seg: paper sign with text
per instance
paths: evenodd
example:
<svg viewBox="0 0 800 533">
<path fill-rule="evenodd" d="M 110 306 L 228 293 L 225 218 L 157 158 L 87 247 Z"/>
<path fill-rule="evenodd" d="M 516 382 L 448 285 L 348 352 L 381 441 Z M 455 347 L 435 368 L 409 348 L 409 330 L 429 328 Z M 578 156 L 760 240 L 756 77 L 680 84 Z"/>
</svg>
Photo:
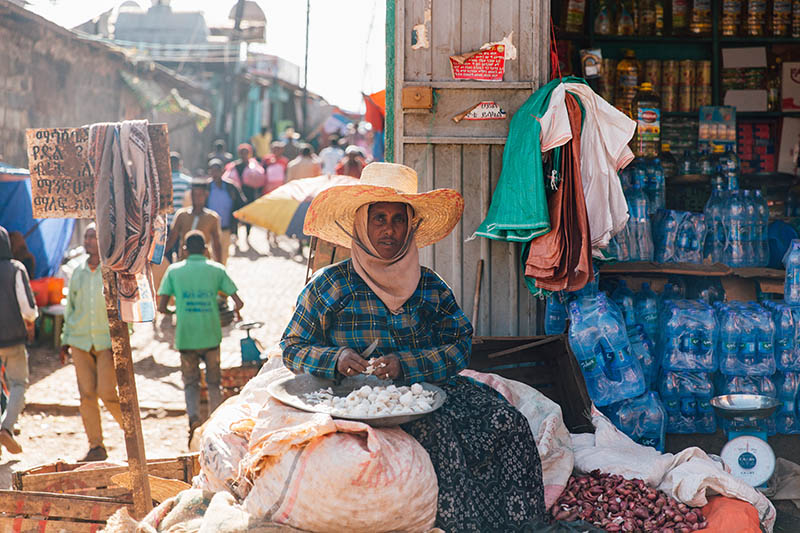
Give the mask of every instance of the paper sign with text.
<svg viewBox="0 0 800 533">
<path fill-rule="evenodd" d="M 496 44 L 486 49 L 458 56 L 450 56 L 450 60 L 452 72 L 455 79 L 465 79 L 498 81 L 502 81 L 504 73 L 504 64 L 505 46 L 501 44 Z"/>
</svg>

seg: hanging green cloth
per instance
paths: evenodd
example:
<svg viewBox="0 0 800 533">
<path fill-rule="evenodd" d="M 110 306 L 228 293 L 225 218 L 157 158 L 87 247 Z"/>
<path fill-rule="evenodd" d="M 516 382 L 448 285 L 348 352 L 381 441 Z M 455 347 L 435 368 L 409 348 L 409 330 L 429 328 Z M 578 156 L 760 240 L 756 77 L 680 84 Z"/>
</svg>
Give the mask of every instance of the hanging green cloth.
<svg viewBox="0 0 800 533">
<path fill-rule="evenodd" d="M 541 156 L 541 126 L 539 119 L 547 112 L 553 90 L 562 83 L 562 79 L 555 79 L 534 92 L 513 116 L 504 150 L 501 174 L 486 217 L 472 236 L 480 236 L 496 240 L 519 242 L 527 242 L 550 231 L 550 224 Z M 586 82 L 580 78 L 570 77 L 564 79 L 573 82 Z"/>
</svg>

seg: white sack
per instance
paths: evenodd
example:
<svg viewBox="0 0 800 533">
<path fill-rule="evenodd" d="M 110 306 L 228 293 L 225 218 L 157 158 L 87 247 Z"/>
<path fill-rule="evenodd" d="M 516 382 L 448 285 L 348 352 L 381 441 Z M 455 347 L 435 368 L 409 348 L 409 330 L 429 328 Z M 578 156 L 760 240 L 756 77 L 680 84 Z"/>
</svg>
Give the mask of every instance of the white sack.
<svg viewBox="0 0 800 533">
<path fill-rule="evenodd" d="M 575 471 L 585 473 L 597 469 L 605 473 L 621 475 L 627 479 L 638 478 L 678 500 L 692 507 L 701 507 L 707 503 L 707 496 L 718 494 L 749 502 L 757 509 L 761 523 L 768 533 L 772 532 L 776 517 L 775 508 L 763 494 L 723 470 L 721 464 L 710 458 L 704 451 L 695 447 L 687 448 L 676 454 L 662 454 L 653 448 L 637 444 L 619 430 L 601 413 L 593 407 L 592 420 L 595 430 L 594 438 L 583 435 L 572 435 L 572 444 L 575 454 Z"/>
</svg>

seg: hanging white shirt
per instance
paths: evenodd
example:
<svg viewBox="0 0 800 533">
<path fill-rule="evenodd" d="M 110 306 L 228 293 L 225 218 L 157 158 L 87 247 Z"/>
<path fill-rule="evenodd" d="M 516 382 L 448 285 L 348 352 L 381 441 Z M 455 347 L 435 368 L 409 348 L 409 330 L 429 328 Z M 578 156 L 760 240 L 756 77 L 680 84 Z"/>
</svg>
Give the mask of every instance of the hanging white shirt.
<svg viewBox="0 0 800 533">
<path fill-rule="evenodd" d="M 628 219 L 628 211 L 626 199 L 617 172 L 629 164 L 635 158 L 628 145 L 634 134 L 636 123 L 599 96 L 587 85 L 567 82 L 566 89 L 580 98 L 585 114 L 581 134 L 581 175 L 587 210 L 593 248 L 603 248 L 607 246 L 612 237 L 624 228 Z"/>
</svg>

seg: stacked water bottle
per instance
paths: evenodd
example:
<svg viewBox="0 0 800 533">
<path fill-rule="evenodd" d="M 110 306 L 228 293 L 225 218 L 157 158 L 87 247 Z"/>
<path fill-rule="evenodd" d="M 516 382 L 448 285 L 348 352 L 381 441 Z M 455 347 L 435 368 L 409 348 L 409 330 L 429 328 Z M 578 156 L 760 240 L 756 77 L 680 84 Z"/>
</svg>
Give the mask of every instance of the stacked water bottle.
<svg viewBox="0 0 800 533">
<path fill-rule="evenodd" d="M 740 190 L 738 186 L 738 159 L 732 151 L 721 155 L 716 162 L 716 171 L 711 180 L 712 186 L 712 194 L 704 209 L 707 230 L 706 234 L 704 255 L 714 262 L 724 263 L 733 267 L 745 267 L 766 266 L 769 261 L 768 230 L 769 218 L 769 209 L 766 199 L 760 190 Z"/>
<path fill-rule="evenodd" d="M 651 203 L 650 196 L 645 189 L 648 182 L 645 164 L 634 164 L 633 169 L 624 174 L 623 183 L 630 179 L 630 186 L 626 188 L 626 198 L 628 206 L 629 219 L 625 227 L 615 238 L 617 249 L 617 256 L 620 261 L 653 261 L 653 245 L 650 216 L 656 206 Z M 663 189 L 651 191 L 655 200 L 663 202 Z M 660 176 L 663 182 L 663 170 Z"/>
<path fill-rule="evenodd" d="M 716 420 L 710 401 L 714 394 L 712 374 L 717 368 L 714 345 L 717 331 L 714 310 L 704 302 L 691 300 L 663 300 L 659 321 L 661 335 L 657 344 L 662 370 L 659 386 L 659 390 L 667 415 L 667 431 L 671 433 L 714 433 L 716 429 Z"/>
<path fill-rule="evenodd" d="M 655 243 L 655 261 L 661 263 L 678 262 L 699 264 L 703 262 L 703 245 L 706 233 L 705 215 L 682 211 L 661 210 L 653 218 L 653 236 Z"/>
<path fill-rule="evenodd" d="M 717 304 L 717 314 L 719 325 L 719 342 L 718 346 L 720 377 L 718 382 L 720 394 L 748 393 L 776 397 L 775 385 L 771 378 L 776 371 L 775 350 L 775 327 L 772 316 L 767 309 L 754 302 L 730 302 Z M 771 434 L 776 434 L 775 418 L 757 422 L 749 421 L 758 424 Z M 728 421 L 725 429 L 738 429 L 734 427 L 727 427 Z"/>
</svg>

